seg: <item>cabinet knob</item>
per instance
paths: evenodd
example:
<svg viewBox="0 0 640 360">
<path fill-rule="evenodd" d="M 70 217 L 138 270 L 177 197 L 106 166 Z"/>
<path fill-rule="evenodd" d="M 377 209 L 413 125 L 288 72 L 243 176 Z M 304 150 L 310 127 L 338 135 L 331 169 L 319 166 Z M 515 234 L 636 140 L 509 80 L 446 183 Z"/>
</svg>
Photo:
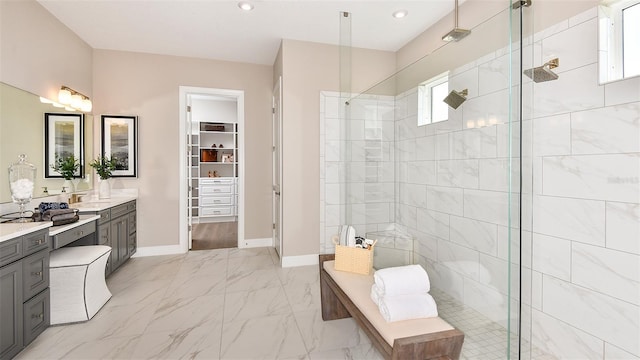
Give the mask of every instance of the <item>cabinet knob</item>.
<svg viewBox="0 0 640 360">
<path fill-rule="evenodd" d="M 39 272 L 32 272 L 32 275 L 36 276 L 40 276 L 42 275 L 42 271 L 37 271 Z"/>
<path fill-rule="evenodd" d="M 42 319 L 44 316 L 44 314 L 42 313 L 38 314 L 32 314 L 32 318 L 35 319 Z"/>
<path fill-rule="evenodd" d="M 45 242 L 44 239 L 39 239 L 35 241 L 34 240 L 34 245 L 41 245 Z"/>
</svg>

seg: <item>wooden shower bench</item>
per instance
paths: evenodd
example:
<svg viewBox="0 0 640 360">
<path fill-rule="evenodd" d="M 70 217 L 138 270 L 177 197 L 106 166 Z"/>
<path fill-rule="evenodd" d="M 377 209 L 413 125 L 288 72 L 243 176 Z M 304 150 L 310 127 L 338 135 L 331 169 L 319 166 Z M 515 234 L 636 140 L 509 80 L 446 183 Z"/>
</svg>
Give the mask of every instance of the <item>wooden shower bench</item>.
<svg viewBox="0 0 640 360">
<path fill-rule="evenodd" d="M 440 317 L 410 320 L 388 323 L 382 318 L 377 307 L 370 298 L 370 292 L 373 281 L 373 275 L 362 275 L 334 270 L 334 253 L 319 256 L 321 298 L 322 316 L 324 321 L 352 317 L 368 336 L 378 351 L 387 359 L 399 360 L 404 359 L 454 360 L 459 359 L 464 339 L 464 334 L 450 325 Z"/>
</svg>

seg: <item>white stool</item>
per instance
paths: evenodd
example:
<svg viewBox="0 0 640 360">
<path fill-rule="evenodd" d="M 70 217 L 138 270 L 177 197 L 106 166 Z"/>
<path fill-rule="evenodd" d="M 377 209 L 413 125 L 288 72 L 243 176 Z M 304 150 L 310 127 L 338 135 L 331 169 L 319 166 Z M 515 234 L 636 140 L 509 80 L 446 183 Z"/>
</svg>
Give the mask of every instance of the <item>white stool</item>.
<svg viewBox="0 0 640 360">
<path fill-rule="evenodd" d="M 90 320 L 112 296 L 105 282 L 105 267 L 111 252 L 111 247 L 100 245 L 65 247 L 50 252 L 50 321 L 52 325 Z"/>
</svg>

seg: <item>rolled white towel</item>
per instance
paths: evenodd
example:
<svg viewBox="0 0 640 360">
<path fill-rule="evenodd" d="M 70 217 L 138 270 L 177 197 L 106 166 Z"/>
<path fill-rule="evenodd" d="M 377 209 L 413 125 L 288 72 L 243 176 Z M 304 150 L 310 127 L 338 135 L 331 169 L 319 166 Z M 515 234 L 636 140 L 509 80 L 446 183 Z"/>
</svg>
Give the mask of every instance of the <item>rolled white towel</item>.
<svg viewBox="0 0 640 360">
<path fill-rule="evenodd" d="M 393 267 L 377 270 L 374 274 L 375 283 L 378 287 L 380 294 L 384 296 L 392 296 L 410 294 L 428 293 L 430 290 L 430 282 L 427 272 L 419 265 L 407 265 L 405 266 Z"/>
<path fill-rule="evenodd" d="M 393 296 L 384 296 L 379 299 L 379 310 L 382 316 L 387 322 L 391 322 L 421 318 L 438 317 L 437 306 L 432 296 L 426 293 L 422 294 L 413 294 Z"/>
<path fill-rule="evenodd" d="M 373 302 L 378 306 L 379 306 L 379 301 L 381 297 L 380 291 L 379 290 L 376 284 L 374 283 L 372 286 L 370 295 Z"/>
</svg>

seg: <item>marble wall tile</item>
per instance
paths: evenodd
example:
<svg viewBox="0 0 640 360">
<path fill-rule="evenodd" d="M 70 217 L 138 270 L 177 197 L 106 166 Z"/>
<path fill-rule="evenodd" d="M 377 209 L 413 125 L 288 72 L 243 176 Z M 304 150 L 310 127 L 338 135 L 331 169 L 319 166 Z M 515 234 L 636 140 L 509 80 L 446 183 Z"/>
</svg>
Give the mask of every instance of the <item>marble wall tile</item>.
<svg viewBox="0 0 640 360">
<path fill-rule="evenodd" d="M 344 151 L 346 144 L 345 142 L 334 140 L 326 140 L 325 145 L 325 161 L 335 162 L 342 161 L 345 159 L 342 153 Z"/>
<path fill-rule="evenodd" d="M 574 242 L 571 253 L 571 282 L 576 284 L 628 302 L 640 306 L 640 255 L 632 254 Z"/>
<path fill-rule="evenodd" d="M 447 240 L 449 239 L 450 225 L 450 220 L 449 222 L 450 215 L 443 213 L 422 208 L 417 208 L 417 229 L 422 232 L 435 236 L 441 239 Z"/>
<path fill-rule="evenodd" d="M 494 92 L 468 100 L 463 105 L 463 126 L 466 128 L 480 128 L 485 126 L 489 126 L 507 122 L 509 118 L 508 116 L 509 104 L 509 91 L 506 89 Z"/>
<path fill-rule="evenodd" d="M 493 321 L 506 326 L 508 315 L 508 305 L 506 296 L 502 294 L 492 287 L 486 286 L 468 278 L 464 278 L 464 304 L 469 306 L 478 311 Z"/>
<path fill-rule="evenodd" d="M 636 239 L 640 238 L 640 204 L 607 202 L 606 205 L 606 247 L 635 254 L 640 255 L 640 242 Z"/>
<path fill-rule="evenodd" d="M 434 136 L 425 136 L 423 137 L 416 138 L 416 149 L 415 147 L 416 155 L 416 160 L 435 160 L 435 150 L 436 140 Z"/>
<path fill-rule="evenodd" d="M 394 183 L 385 183 L 381 182 L 377 183 L 364 183 L 364 199 L 367 203 L 384 202 L 393 202 L 395 198 L 394 187 Z"/>
<path fill-rule="evenodd" d="M 594 7 L 587 10 L 568 19 L 568 23 L 570 27 L 580 24 L 584 22 L 598 17 L 598 7 Z"/>
<path fill-rule="evenodd" d="M 534 309 L 538 310 L 542 310 L 542 305 L 543 283 L 543 274 L 536 271 L 532 271 L 531 278 L 531 304 Z"/>
<path fill-rule="evenodd" d="M 509 66 L 509 59 L 508 55 L 504 55 L 487 62 L 480 64 L 478 68 L 479 88 L 479 94 L 483 95 L 508 88 L 510 71 Z"/>
<path fill-rule="evenodd" d="M 429 276 L 432 288 L 440 289 L 459 301 L 463 301 L 464 287 L 464 277 L 463 275 L 444 265 L 440 262 L 424 261 L 419 260 L 418 263 L 424 266 Z"/>
<path fill-rule="evenodd" d="M 391 161 L 385 161 L 377 163 L 375 166 L 377 169 L 377 181 L 388 182 L 395 182 L 395 163 Z"/>
<path fill-rule="evenodd" d="M 367 224 L 366 215 L 366 204 L 363 203 L 359 204 L 354 204 L 348 205 L 348 207 L 350 218 L 349 222 L 354 225 Z"/>
<path fill-rule="evenodd" d="M 619 154 L 580 156 L 546 157 L 543 161 L 543 191 L 545 195 L 566 196 L 579 198 L 618 201 L 625 202 L 640 198 L 640 154 Z"/>
<path fill-rule="evenodd" d="M 427 209 L 438 211 L 461 216 L 463 215 L 463 190 L 458 188 L 454 188 L 435 186 L 427 186 Z"/>
<path fill-rule="evenodd" d="M 535 196 L 533 204 L 534 229 L 538 233 L 595 245 L 604 246 L 605 242 L 605 203 L 600 201 L 554 197 L 548 196 Z"/>
<path fill-rule="evenodd" d="M 568 29 L 550 36 L 542 40 L 542 61 L 545 62 L 556 57 L 560 59 L 560 66 L 553 70 L 557 73 L 562 73 L 568 70 L 575 69 L 587 65 L 597 63 L 597 55 L 598 51 L 597 46 L 598 30 L 597 19 L 593 18 L 589 20 L 568 28 Z"/>
<path fill-rule="evenodd" d="M 346 194 L 341 195 L 348 200 L 342 202 L 344 203 L 364 203 L 366 200 L 365 183 L 356 182 L 351 184 L 347 187 L 346 184 L 342 184 L 346 190 Z"/>
<path fill-rule="evenodd" d="M 605 91 L 605 106 L 608 106 L 633 102 L 637 102 L 640 97 L 640 76 L 609 83 L 604 85 Z"/>
<path fill-rule="evenodd" d="M 512 171 L 513 175 L 517 175 L 519 168 L 519 163 L 518 159 L 514 159 L 510 162 L 509 159 L 500 158 L 498 159 L 480 159 L 478 168 L 479 184 L 478 188 L 482 190 L 489 190 L 505 192 L 509 191 L 509 168 L 510 164 L 513 168 Z M 516 185 L 514 180 L 514 187 Z"/>
<path fill-rule="evenodd" d="M 349 110 L 350 119 L 357 119 L 361 120 L 370 119 L 377 119 L 377 100 L 358 97 L 359 98 L 352 99 L 349 104 Z"/>
<path fill-rule="evenodd" d="M 556 277 L 563 280 L 570 281 L 572 274 L 571 257 L 572 253 L 571 248 L 571 241 L 545 235 L 534 233 L 532 238 L 533 252 L 532 266 L 534 270 Z"/>
<path fill-rule="evenodd" d="M 533 154 L 536 156 L 561 155 L 567 155 L 571 154 L 572 138 L 573 137 L 571 116 L 568 112 L 567 114 L 538 118 L 532 121 L 533 127 Z"/>
<path fill-rule="evenodd" d="M 604 347 L 604 360 L 640 360 L 640 356 L 635 356 L 609 343 L 605 342 Z"/>
<path fill-rule="evenodd" d="M 507 260 L 515 264 L 520 264 L 520 257 L 522 257 L 522 261 L 523 267 L 531 268 L 532 260 L 532 232 L 522 230 L 522 236 L 518 228 L 512 228 L 510 232 L 509 232 L 507 227 L 503 226 L 498 226 L 498 256 L 500 259 Z M 520 254 L 520 248 L 522 247 L 522 254 Z M 509 238 L 509 233 L 511 233 L 511 238 Z"/>
<path fill-rule="evenodd" d="M 398 154 L 397 160 L 402 161 L 416 161 L 416 143 L 415 139 L 407 139 L 409 140 L 404 140 L 397 143 L 396 146 L 397 156 Z"/>
<path fill-rule="evenodd" d="M 385 203 L 366 203 L 366 223 L 387 223 L 392 222 L 392 214 L 389 204 Z"/>
<path fill-rule="evenodd" d="M 343 127 L 348 127 L 349 132 L 347 138 L 346 133 L 342 132 L 342 136 L 351 140 L 365 140 L 365 120 L 350 119 Z"/>
<path fill-rule="evenodd" d="M 640 344 L 637 340 L 640 336 L 640 329 L 637 322 L 640 317 L 640 307 L 588 289 L 548 276 L 543 277 L 543 308 L 545 313 L 623 349 L 637 356 L 640 352 Z"/>
<path fill-rule="evenodd" d="M 342 210 L 342 206 L 338 205 L 326 205 L 324 210 L 325 214 L 325 224 L 328 226 L 337 226 L 343 224 L 342 217 L 343 217 Z"/>
<path fill-rule="evenodd" d="M 497 135 L 495 126 L 489 126 L 477 129 L 468 129 L 451 133 L 450 142 L 452 159 L 466 159 L 489 158 L 495 158 L 497 154 Z"/>
<path fill-rule="evenodd" d="M 465 188 L 478 188 L 479 178 L 479 165 L 478 160 L 472 159 L 474 160 L 454 160 L 440 161 L 438 162 L 437 173 L 438 185 L 445 186 L 449 186 Z"/>
<path fill-rule="evenodd" d="M 479 276 L 479 252 L 453 243 L 449 241 L 438 239 L 438 262 L 443 265 L 467 277 L 477 280 Z"/>
<path fill-rule="evenodd" d="M 410 183 L 428 185 L 437 185 L 437 180 L 436 161 L 413 161 L 407 163 L 407 181 Z"/>
<path fill-rule="evenodd" d="M 326 205 L 337 205 L 341 203 L 345 203 L 346 199 L 344 196 L 344 188 L 343 184 L 325 184 L 324 189 L 324 197 Z"/>
<path fill-rule="evenodd" d="M 339 104 L 340 100 L 339 97 L 331 96 L 322 96 L 321 94 L 321 99 L 324 99 L 324 115 L 326 119 L 336 119 L 340 118 Z"/>
<path fill-rule="evenodd" d="M 533 345 L 548 353 L 564 359 L 588 359 L 599 360 L 603 358 L 603 354 L 604 346 L 603 341 L 598 338 L 569 325 L 538 310 L 533 310 L 532 315 L 532 341 Z"/>
<path fill-rule="evenodd" d="M 350 150 L 350 154 L 345 153 L 342 157 L 348 161 L 352 161 L 361 162 L 366 161 L 365 141 L 347 141 L 346 144 L 345 151 L 347 148 Z"/>
<path fill-rule="evenodd" d="M 450 240 L 460 245 L 491 255 L 497 255 L 497 225 L 457 216 L 452 215 L 450 218 Z"/>
<path fill-rule="evenodd" d="M 478 190 L 468 189 L 464 189 L 464 216 L 468 218 L 474 219 L 499 225 L 508 226 L 509 222 L 509 194 L 502 192 Z M 512 211 L 517 214 L 516 210 L 518 209 L 517 198 L 512 198 Z"/>
<path fill-rule="evenodd" d="M 448 82 L 449 90 L 450 91 L 454 90 L 461 91 L 467 88 L 468 92 L 467 99 L 469 99 L 477 97 L 479 93 L 478 84 L 478 80 L 479 72 L 478 67 L 475 66 L 463 72 L 459 72 L 455 74 L 450 74 Z"/>
<path fill-rule="evenodd" d="M 324 126 L 324 130 L 325 140 L 344 140 L 346 139 L 343 134 L 344 130 L 342 124 L 343 120 L 335 118 L 325 118 Z"/>
<path fill-rule="evenodd" d="M 422 208 L 426 207 L 427 199 L 427 188 L 425 185 L 413 184 L 400 184 L 400 198 L 402 203 L 412 206 Z M 389 201 L 393 201 L 393 197 L 392 199 Z"/>
<path fill-rule="evenodd" d="M 571 113 L 571 154 L 598 154 L 617 153 L 640 152 L 640 102 L 631 103 Z"/>
<path fill-rule="evenodd" d="M 542 117 L 569 112 L 596 108 L 604 106 L 604 87 L 598 86 L 598 75 L 597 64 L 594 64 L 563 72 L 557 80 L 532 84 L 533 86 L 524 88 L 525 98 L 533 98 L 533 109 L 529 108 L 526 102 L 523 104 L 525 113 L 532 113 L 537 117 Z M 529 93 L 533 90 L 533 94 Z"/>
<path fill-rule="evenodd" d="M 420 232 L 415 236 L 414 242 L 414 246 L 413 251 L 432 261 L 437 261 L 437 248 L 438 238 L 432 235 Z"/>
<path fill-rule="evenodd" d="M 478 282 L 504 295 L 509 295 L 509 290 L 508 263 L 501 259 L 483 254 L 479 254 L 479 265 L 481 270 L 479 272 Z M 517 284 L 518 277 L 516 273 L 512 273 L 513 278 L 513 282 Z M 512 290 L 517 293 L 518 287 L 513 287 Z"/>
<path fill-rule="evenodd" d="M 417 228 L 417 217 L 416 211 L 417 211 L 416 207 L 402 204 L 398 205 L 398 218 L 395 220 L 400 224 L 413 229 Z"/>
</svg>

